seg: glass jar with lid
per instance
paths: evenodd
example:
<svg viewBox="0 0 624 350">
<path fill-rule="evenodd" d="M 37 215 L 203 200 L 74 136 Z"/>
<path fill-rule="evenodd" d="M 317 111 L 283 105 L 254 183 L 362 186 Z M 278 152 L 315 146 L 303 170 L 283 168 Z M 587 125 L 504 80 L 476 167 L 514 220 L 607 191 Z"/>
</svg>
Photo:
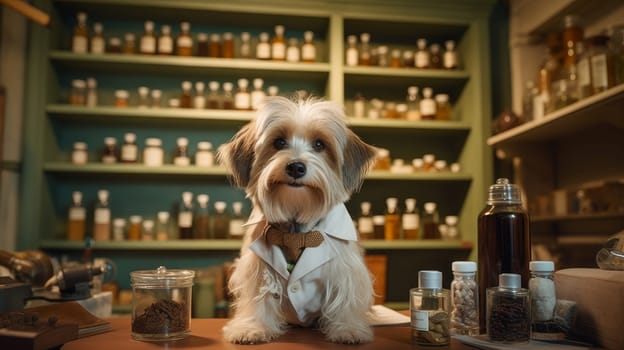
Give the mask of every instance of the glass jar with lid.
<svg viewBox="0 0 624 350">
<path fill-rule="evenodd" d="M 159 166 L 163 165 L 164 161 L 164 152 L 162 146 L 162 141 L 157 138 L 147 138 L 145 141 L 145 146 L 143 154 L 144 165 L 149 166 Z"/>
<path fill-rule="evenodd" d="M 194 271 L 189 270 L 173 269 L 169 270 L 163 265 L 154 270 L 142 270 L 130 272 L 130 276 L 133 296 L 132 319 L 132 337 L 137 340 L 148 341 L 158 341 L 182 339 L 190 333 L 192 293 L 193 280 L 195 275 Z"/>
</svg>

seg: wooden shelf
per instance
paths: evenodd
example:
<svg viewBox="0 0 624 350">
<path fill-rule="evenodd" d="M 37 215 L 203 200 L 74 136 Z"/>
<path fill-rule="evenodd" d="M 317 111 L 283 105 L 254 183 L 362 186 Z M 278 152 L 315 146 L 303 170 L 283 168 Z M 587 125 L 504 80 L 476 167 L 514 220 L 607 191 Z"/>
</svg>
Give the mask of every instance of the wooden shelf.
<svg viewBox="0 0 624 350">
<path fill-rule="evenodd" d="M 611 219 L 618 220 L 616 219 L 624 220 L 624 213 L 590 213 L 586 214 L 579 214 L 557 215 L 553 215 L 531 216 L 531 222 L 555 222 L 570 221 L 593 220 L 607 220 Z"/>
<path fill-rule="evenodd" d="M 418 129 L 426 131 L 448 131 L 469 132 L 471 127 L 468 123 L 460 121 L 430 121 L 426 120 L 416 121 L 385 119 L 379 119 L 359 118 L 349 117 L 348 122 L 349 125 L 354 128 L 378 128 L 401 129 L 407 129 L 411 132 Z"/>
<path fill-rule="evenodd" d="M 381 67 L 359 66 L 346 66 L 343 68 L 345 75 L 362 76 L 405 77 L 413 78 L 432 79 L 459 80 L 468 80 L 470 76 L 468 73 L 462 70 L 425 69 L 409 68 L 391 68 Z"/>
</svg>

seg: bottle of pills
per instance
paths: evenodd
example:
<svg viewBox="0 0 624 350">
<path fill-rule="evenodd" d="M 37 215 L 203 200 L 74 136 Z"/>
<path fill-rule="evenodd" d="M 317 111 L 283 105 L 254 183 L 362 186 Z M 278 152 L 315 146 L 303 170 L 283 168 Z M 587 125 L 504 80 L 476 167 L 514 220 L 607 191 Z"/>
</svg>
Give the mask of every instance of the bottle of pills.
<svg viewBox="0 0 624 350">
<path fill-rule="evenodd" d="M 143 153 L 143 159 L 144 165 L 149 166 L 162 166 L 164 162 L 164 154 L 162 146 L 162 141 L 157 138 L 147 138 L 145 141 L 145 147 Z"/>
</svg>

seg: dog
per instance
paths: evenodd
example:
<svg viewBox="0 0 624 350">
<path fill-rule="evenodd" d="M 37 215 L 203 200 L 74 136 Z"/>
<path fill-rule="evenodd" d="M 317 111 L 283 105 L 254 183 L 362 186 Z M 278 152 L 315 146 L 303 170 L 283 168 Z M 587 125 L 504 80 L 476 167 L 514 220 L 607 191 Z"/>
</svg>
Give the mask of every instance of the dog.
<svg viewBox="0 0 624 350">
<path fill-rule="evenodd" d="M 374 296 L 371 277 L 366 267 L 353 222 L 344 204 L 354 191 L 359 190 L 376 152 L 374 147 L 367 144 L 348 128 L 343 108 L 334 102 L 318 99 L 290 99 L 283 97 L 268 97 L 258 110 L 254 119 L 239 130 L 230 141 L 218 148 L 217 159 L 230 172 L 233 184 L 244 189 L 253 206 L 247 225 L 240 254 L 234 263 L 228 286 L 233 299 L 234 316 L 223 328 L 224 338 L 231 343 L 250 344 L 268 342 L 283 334 L 289 326 L 318 327 L 329 342 L 353 344 L 369 342 L 374 338 L 367 319 Z"/>
</svg>

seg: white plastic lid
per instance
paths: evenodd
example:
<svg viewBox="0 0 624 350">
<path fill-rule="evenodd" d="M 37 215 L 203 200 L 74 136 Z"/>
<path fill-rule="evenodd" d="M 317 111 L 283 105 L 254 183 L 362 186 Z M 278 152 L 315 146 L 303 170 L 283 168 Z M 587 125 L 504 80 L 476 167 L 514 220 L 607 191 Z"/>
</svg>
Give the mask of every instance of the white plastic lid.
<svg viewBox="0 0 624 350">
<path fill-rule="evenodd" d="M 248 32 L 241 32 L 240 36 L 242 41 L 249 41 L 251 37 L 250 33 Z"/>
<path fill-rule="evenodd" d="M 190 205 L 192 201 L 193 195 L 193 193 L 188 191 L 186 191 L 182 193 L 182 199 L 185 204 L 189 204 Z"/>
<path fill-rule="evenodd" d="M 298 39 L 296 38 L 291 38 L 287 40 L 289 41 L 288 42 L 289 46 L 297 46 L 298 44 Z"/>
<path fill-rule="evenodd" d="M 132 33 L 126 33 L 124 36 L 125 40 L 129 42 L 131 42 L 135 41 L 135 35 Z"/>
<path fill-rule="evenodd" d="M 95 78 L 89 77 L 91 78 L 87 78 L 86 83 L 87 87 L 92 88 L 96 88 L 97 86 L 97 80 Z"/>
<path fill-rule="evenodd" d="M 218 201 L 216 202 L 215 202 L 214 206 L 217 212 L 222 213 L 224 212 L 227 206 L 227 203 L 222 201 Z"/>
<path fill-rule="evenodd" d="M 387 208 L 392 210 L 396 208 L 397 207 L 398 199 L 395 197 L 390 197 L 386 199 L 386 202 Z"/>
<path fill-rule="evenodd" d="M 419 158 L 416 158 L 412 160 L 412 165 L 413 167 L 418 169 L 422 168 L 424 163 L 423 159 Z"/>
<path fill-rule="evenodd" d="M 211 150 L 212 149 L 212 145 L 211 142 L 203 141 L 202 142 L 198 142 L 197 146 L 198 150 L 207 151 Z"/>
<path fill-rule="evenodd" d="M 347 38 L 347 42 L 350 44 L 354 44 L 357 43 L 357 36 L 355 35 L 349 35 Z"/>
<path fill-rule="evenodd" d="M 117 228 L 122 228 L 124 227 L 126 223 L 126 219 L 124 218 L 116 218 L 114 219 L 113 220 L 113 226 Z"/>
<path fill-rule="evenodd" d="M 127 133 L 124 135 L 124 139 L 126 143 L 134 143 L 136 140 L 136 135 L 133 133 Z"/>
<path fill-rule="evenodd" d="M 439 271 L 427 270 L 423 270 L 418 273 L 418 288 L 437 289 L 442 289 L 442 273 Z"/>
<path fill-rule="evenodd" d="M 450 51 L 454 50 L 455 46 L 455 42 L 453 40 L 449 40 L 445 42 L 446 49 L 449 51 Z"/>
<path fill-rule="evenodd" d="M 192 83 L 189 81 L 183 81 L 181 84 L 182 89 L 185 91 L 191 90 L 192 88 Z"/>
<path fill-rule="evenodd" d="M 432 88 L 428 87 L 425 87 L 423 90 L 423 96 L 427 98 L 431 98 L 433 92 Z"/>
<path fill-rule="evenodd" d="M 105 137 L 104 140 L 104 144 L 108 146 L 115 145 L 116 143 L 116 139 L 113 137 Z"/>
<path fill-rule="evenodd" d="M 378 53 L 381 55 L 385 55 L 388 51 L 388 47 L 384 45 L 381 45 L 377 47 Z"/>
<path fill-rule="evenodd" d="M 109 195 L 109 191 L 107 190 L 101 189 L 103 190 L 98 190 L 97 195 L 100 202 L 107 202 L 108 200 Z"/>
<path fill-rule="evenodd" d="M 400 167 L 404 166 L 405 163 L 403 159 L 399 158 L 397 158 L 393 160 L 392 165 L 394 167 Z"/>
<path fill-rule="evenodd" d="M 203 207 L 205 207 L 209 201 L 209 195 L 207 194 L 199 194 L 197 197 L 197 202 Z"/>
<path fill-rule="evenodd" d="M 456 173 L 460 172 L 461 168 L 461 165 L 458 163 L 452 163 L 450 166 L 450 168 L 451 172 Z"/>
<path fill-rule="evenodd" d="M 161 211 L 157 213 L 157 215 L 159 222 L 164 223 L 165 223 L 169 220 L 170 214 L 169 212 L 165 211 Z"/>
<path fill-rule="evenodd" d="M 142 224 L 144 229 L 147 231 L 151 231 L 153 229 L 154 225 L 154 222 L 155 221 L 147 219 L 149 220 L 144 220 Z"/>
<path fill-rule="evenodd" d="M 438 94 L 435 96 L 435 100 L 439 103 L 444 103 L 448 102 L 449 98 L 448 94 Z"/>
<path fill-rule="evenodd" d="M 412 50 L 406 50 L 404 51 L 403 52 L 403 58 L 405 59 L 409 59 L 413 58 L 414 53 L 413 52 Z"/>
<path fill-rule="evenodd" d="M 283 25 L 276 25 L 275 27 L 275 31 L 276 35 L 281 36 L 285 33 L 284 32 L 285 29 Z"/>
<path fill-rule="evenodd" d="M 310 41 L 313 40 L 314 35 L 315 34 L 311 31 L 308 30 L 304 32 L 304 38 L 306 41 Z"/>
<path fill-rule="evenodd" d="M 140 86 L 138 89 L 139 96 L 140 95 L 146 97 L 149 93 L 149 88 L 144 86 Z"/>
<path fill-rule="evenodd" d="M 259 38 L 261 42 L 265 42 L 268 41 L 269 38 L 269 34 L 265 32 L 261 32 L 259 35 Z"/>
<path fill-rule="evenodd" d="M 427 44 L 427 40 L 423 38 L 421 38 L 417 40 L 417 45 L 419 49 L 425 49 Z"/>
<path fill-rule="evenodd" d="M 233 34 L 230 32 L 224 32 L 222 36 L 223 38 L 223 40 L 228 40 L 228 41 L 233 39 Z"/>
<path fill-rule="evenodd" d="M 253 81 L 253 85 L 255 89 L 261 89 L 264 83 L 264 80 L 261 78 L 255 78 Z"/>
<path fill-rule="evenodd" d="M 429 163 L 433 163 L 435 160 L 435 155 L 431 154 L 425 154 L 422 159 L 423 159 L 424 162 Z"/>
<path fill-rule="evenodd" d="M 148 20 L 144 22 L 144 27 L 146 32 L 152 32 L 154 27 L 154 22 L 149 20 Z"/>
<path fill-rule="evenodd" d="M 209 89 L 212 91 L 216 91 L 218 90 L 220 85 L 218 81 L 210 81 L 209 84 Z"/>
<path fill-rule="evenodd" d="M 145 141 L 145 145 L 149 147 L 159 147 L 163 144 L 162 143 L 161 139 L 157 138 L 147 138 Z"/>
<path fill-rule="evenodd" d="M 409 96 L 410 95 L 417 95 L 419 90 L 417 86 L 409 86 L 407 90 Z"/>
<path fill-rule="evenodd" d="M 82 192 L 78 191 L 74 191 L 73 193 L 72 191 L 72 195 L 73 203 L 76 204 L 80 204 L 82 201 L 82 196 L 83 198 Z"/>
<path fill-rule="evenodd" d="M 223 82 L 223 90 L 226 91 L 231 92 L 233 88 L 233 83 L 229 82 L 225 82 L 224 84 Z"/>
<path fill-rule="evenodd" d="M 204 32 L 197 34 L 197 38 L 198 42 L 207 42 L 209 37 L 207 33 L 202 33 Z"/>
<path fill-rule="evenodd" d="M 116 90 L 115 93 L 115 97 L 119 99 L 127 99 L 129 96 L 129 92 L 126 90 Z"/>
<path fill-rule="evenodd" d="M 407 211 L 411 212 L 415 210 L 416 205 L 416 201 L 417 202 L 415 198 L 409 198 L 405 199 L 405 204 Z"/>
<path fill-rule="evenodd" d="M 438 205 L 434 202 L 428 202 L 424 203 L 424 208 L 426 212 L 430 214 L 434 212 L 436 210 L 437 206 Z"/>
<path fill-rule="evenodd" d="M 74 142 L 73 145 L 73 149 L 76 150 L 87 150 L 87 143 L 83 142 Z"/>
<path fill-rule="evenodd" d="M 182 31 L 189 31 L 190 29 L 190 23 L 188 22 L 181 22 L 180 25 L 180 29 L 181 27 Z"/>
<path fill-rule="evenodd" d="M 511 289 L 517 289 L 521 288 L 521 277 L 519 274 L 507 273 L 503 273 L 499 275 L 499 287 Z"/>
<path fill-rule="evenodd" d="M 444 160 L 438 160 L 434 162 L 434 166 L 437 170 L 441 170 L 446 168 L 447 164 L 448 163 Z"/>
<path fill-rule="evenodd" d="M 407 112 L 408 108 L 407 104 L 401 103 L 396 105 L 396 111 L 400 113 L 404 113 Z"/>
<path fill-rule="evenodd" d="M 445 219 L 445 223 L 450 226 L 454 226 L 456 225 L 458 221 L 458 217 L 456 216 L 446 216 Z"/>
<path fill-rule="evenodd" d="M 377 148 L 377 155 L 375 155 L 379 158 L 385 158 L 390 156 L 390 152 L 388 149 L 382 148 Z"/>
<path fill-rule="evenodd" d="M 242 211 L 243 203 L 239 201 L 237 201 L 232 204 L 233 210 L 235 214 L 240 214 Z"/>
<path fill-rule="evenodd" d="M 133 215 L 129 217 L 129 221 L 134 224 L 138 224 L 141 223 L 142 219 L 142 216 L 138 215 Z"/>
<path fill-rule="evenodd" d="M 529 263 L 529 267 L 530 271 L 539 272 L 554 272 L 554 262 L 552 261 L 530 261 Z"/>
<path fill-rule="evenodd" d="M 365 202 L 361 202 L 360 206 L 361 208 L 362 215 L 368 215 L 370 214 L 371 204 L 370 202 L 366 201 Z"/>
<path fill-rule="evenodd" d="M 276 96 L 279 92 L 279 88 L 276 86 L 269 86 L 267 90 L 269 95 L 272 96 Z"/>
<path fill-rule="evenodd" d="M 368 33 L 361 33 L 360 36 L 360 40 L 364 43 L 368 43 L 370 40 L 370 34 Z"/>
<path fill-rule="evenodd" d="M 78 12 L 77 14 L 77 18 L 78 22 L 84 23 L 87 19 L 87 14 L 84 12 Z"/>
<path fill-rule="evenodd" d="M 221 35 L 217 33 L 212 33 L 210 36 L 210 40 L 213 42 L 220 42 L 221 40 Z"/>
<path fill-rule="evenodd" d="M 153 99 L 154 98 L 157 99 L 161 97 L 162 93 L 163 92 L 159 89 L 155 89 L 151 91 L 151 95 Z"/>
<path fill-rule="evenodd" d="M 113 37 L 109 38 L 109 45 L 112 46 L 120 46 L 121 44 L 121 39 L 117 37 Z"/>
<path fill-rule="evenodd" d="M 195 88 L 197 92 L 203 92 L 205 89 L 205 83 L 201 81 L 199 81 L 195 83 Z"/>
<path fill-rule="evenodd" d="M 79 79 L 74 79 L 76 80 L 72 80 L 72 87 L 77 88 L 85 88 L 86 84 L 87 83 L 83 80 Z"/>
<path fill-rule="evenodd" d="M 176 142 L 179 148 L 180 147 L 184 147 L 188 146 L 188 138 L 184 137 L 180 137 L 178 138 L 177 138 Z"/>
<path fill-rule="evenodd" d="M 373 221 L 373 224 L 376 225 L 384 225 L 385 221 L 385 216 L 381 215 L 376 215 L 372 217 Z"/>
<path fill-rule="evenodd" d="M 249 83 L 248 79 L 242 78 L 238 80 L 238 84 L 239 88 L 244 89 L 246 89 L 248 87 Z"/>
<path fill-rule="evenodd" d="M 439 52 L 441 48 L 439 44 L 435 43 L 430 45 L 430 50 L 432 53 L 437 53 Z"/>
<path fill-rule="evenodd" d="M 161 30 L 162 34 L 167 35 L 169 35 L 171 30 L 171 27 L 168 25 L 162 25 Z"/>
<path fill-rule="evenodd" d="M 477 270 L 477 265 L 475 262 L 471 261 L 456 261 L 452 263 L 452 271 L 455 272 L 476 272 Z"/>
</svg>

